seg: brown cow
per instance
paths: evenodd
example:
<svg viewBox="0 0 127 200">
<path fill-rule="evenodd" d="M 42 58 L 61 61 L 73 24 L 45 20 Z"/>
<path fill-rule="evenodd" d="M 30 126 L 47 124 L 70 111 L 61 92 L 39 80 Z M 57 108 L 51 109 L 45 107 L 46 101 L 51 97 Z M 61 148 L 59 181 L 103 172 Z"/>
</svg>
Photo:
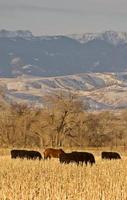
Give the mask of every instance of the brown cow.
<svg viewBox="0 0 127 200">
<path fill-rule="evenodd" d="M 66 153 L 61 149 L 58 149 L 48 148 L 46 149 L 45 149 L 43 153 L 44 153 L 44 159 L 51 158 L 51 157 L 58 158 L 59 158 L 60 154 Z"/>
</svg>

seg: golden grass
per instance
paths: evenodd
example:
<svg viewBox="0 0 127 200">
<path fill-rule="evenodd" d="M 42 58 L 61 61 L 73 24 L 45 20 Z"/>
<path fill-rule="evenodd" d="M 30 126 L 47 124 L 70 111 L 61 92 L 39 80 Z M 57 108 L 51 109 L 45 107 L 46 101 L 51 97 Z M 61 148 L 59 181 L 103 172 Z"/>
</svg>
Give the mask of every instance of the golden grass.
<svg viewBox="0 0 127 200">
<path fill-rule="evenodd" d="M 21 160 L 19 159 L 13 160 L 8 156 L 0 156 L 0 200 L 127 200 L 127 160 L 124 156 L 122 160 L 108 161 L 104 161 L 100 159 L 100 156 L 96 156 L 96 164 L 93 166 L 78 166 L 74 164 L 65 165 L 59 163 L 58 159 L 36 161 L 28 160 Z"/>
</svg>

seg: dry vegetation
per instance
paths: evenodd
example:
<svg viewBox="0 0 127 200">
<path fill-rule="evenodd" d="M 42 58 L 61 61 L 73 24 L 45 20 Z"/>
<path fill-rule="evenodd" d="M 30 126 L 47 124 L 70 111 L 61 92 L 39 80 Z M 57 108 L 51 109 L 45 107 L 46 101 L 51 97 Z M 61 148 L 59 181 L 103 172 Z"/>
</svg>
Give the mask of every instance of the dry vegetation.
<svg viewBox="0 0 127 200">
<path fill-rule="evenodd" d="M 26 105 L 13 104 L 5 109 L 1 109 L 0 116 L 0 147 L 23 147 L 27 148 L 30 147 L 41 148 L 47 146 L 57 147 L 61 146 L 66 147 L 71 147 L 75 146 L 80 147 L 87 146 L 98 147 L 111 146 L 109 147 L 118 146 L 124 146 L 126 149 L 127 141 L 127 136 L 126 132 L 127 128 L 127 111 L 125 110 L 118 114 L 117 114 L 112 111 L 105 111 L 97 113 L 88 112 L 87 109 L 88 105 L 84 106 L 82 102 L 74 95 L 69 93 L 70 94 L 53 94 L 55 95 L 45 97 L 45 106 L 42 108 L 30 108 Z"/>
<path fill-rule="evenodd" d="M 78 166 L 75 164 L 71 164 L 67 165 L 59 163 L 58 159 L 36 161 L 28 160 L 23 160 L 17 159 L 12 161 L 9 156 L 0 156 L 0 199 L 3 200 L 41 200 L 104 200 L 127 200 L 127 160 L 124 156 L 122 160 L 108 161 L 104 161 L 100 159 L 100 157 L 96 156 L 96 165 L 92 166 Z"/>
</svg>

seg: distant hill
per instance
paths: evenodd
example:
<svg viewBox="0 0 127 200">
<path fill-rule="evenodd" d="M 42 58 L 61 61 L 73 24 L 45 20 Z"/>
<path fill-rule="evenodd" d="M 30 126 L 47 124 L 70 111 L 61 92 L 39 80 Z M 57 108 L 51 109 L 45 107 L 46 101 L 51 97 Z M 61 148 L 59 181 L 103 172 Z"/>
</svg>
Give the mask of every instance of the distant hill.
<svg viewBox="0 0 127 200">
<path fill-rule="evenodd" d="M 29 76 L 25 75 L 15 78 L 0 78 L 0 87 L 4 89 L 5 95 L 4 99 L 8 102 L 14 102 L 26 103 L 31 104 L 37 106 L 43 106 L 44 100 L 44 96 L 48 94 L 56 93 L 60 91 L 67 92 L 71 92 L 79 97 L 84 103 L 88 103 L 90 110 L 111 109 L 118 109 L 127 108 L 127 72 L 125 73 L 85 73 L 65 76 L 49 77 L 41 77 Z"/>
<path fill-rule="evenodd" d="M 50 76 L 57 76 L 68 75 L 87 72 L 119 72 L 127 70 L 127 33 L 120 33 L 113 31 L 107 31 L 103 33 L 88 33 L 80 35 L 73 34 L 75 35 L 61 36 L 63 35 L 55 36 L 41 36 L 37 37 L 33 35 L 30 31 L 14 31 L 0 30 L 0 77 L 15 77 L 23 75 L 41 76 L 45 77 Z"/>
</svg>

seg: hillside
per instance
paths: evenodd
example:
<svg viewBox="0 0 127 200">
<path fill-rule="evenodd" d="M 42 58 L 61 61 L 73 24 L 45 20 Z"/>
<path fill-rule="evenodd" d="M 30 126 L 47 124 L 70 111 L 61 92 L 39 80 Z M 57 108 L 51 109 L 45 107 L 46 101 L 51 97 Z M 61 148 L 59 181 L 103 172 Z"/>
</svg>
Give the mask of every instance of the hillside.
<svg viewBox="0 0 127 200">
<path fill-rule="evenodd" d="M 90 108 L 95 110 L 102 109 L 109 109 L 123 108 L 127 107 L 127 73 L 82 73 L 82 74 L 54 77 L 40 77 L 26 76 L 22 76 L 15 78 L 0 78 L 0 86 L 4 87 L 5 95 L 7 101 L 13 101 L 31 103 L 40 107 L 43 103 L 43 97 L 48 94 L 55 93 L 59 91 L 67 92 L 71 92 L 78 95 L 84 102 L 88 102 Z"/>
</svg>

